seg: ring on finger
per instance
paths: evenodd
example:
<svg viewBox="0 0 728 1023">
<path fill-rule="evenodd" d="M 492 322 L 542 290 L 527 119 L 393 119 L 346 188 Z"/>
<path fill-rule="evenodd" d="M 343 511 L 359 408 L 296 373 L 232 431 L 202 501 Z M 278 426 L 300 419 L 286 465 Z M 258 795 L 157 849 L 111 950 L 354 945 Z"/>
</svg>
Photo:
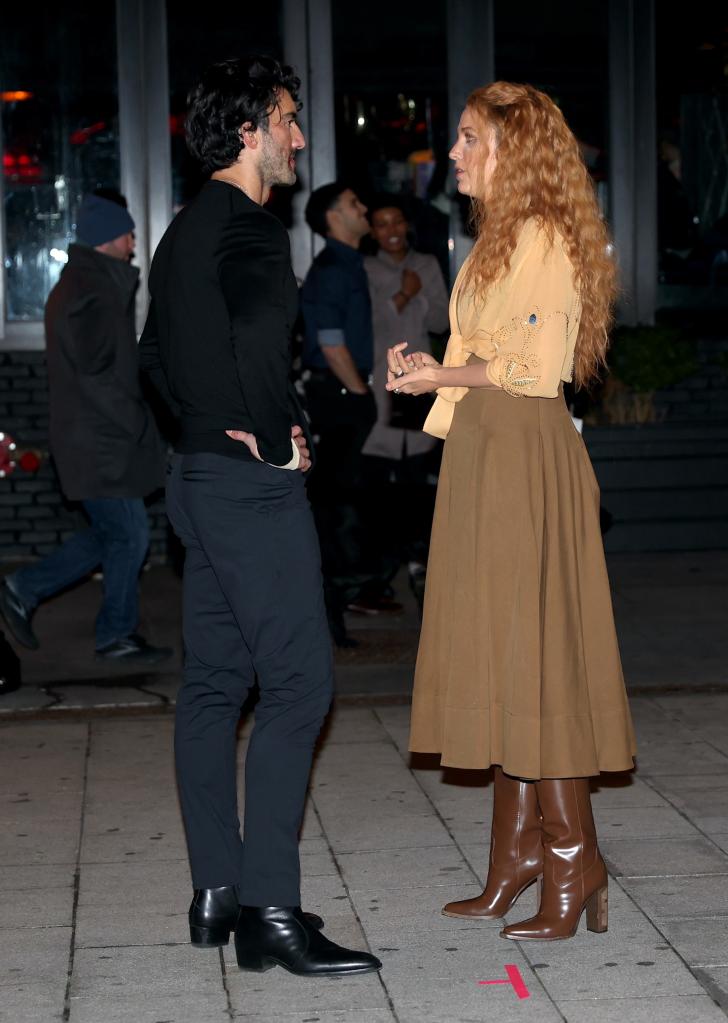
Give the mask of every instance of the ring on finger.
<svg viewBox="0 0 728 1023">
<path fill-rule="evenodd" d="M 396 394 L 400 394 L 400 389 L 398 388 L 394 388 L 393 393 Z"/>
</svg>

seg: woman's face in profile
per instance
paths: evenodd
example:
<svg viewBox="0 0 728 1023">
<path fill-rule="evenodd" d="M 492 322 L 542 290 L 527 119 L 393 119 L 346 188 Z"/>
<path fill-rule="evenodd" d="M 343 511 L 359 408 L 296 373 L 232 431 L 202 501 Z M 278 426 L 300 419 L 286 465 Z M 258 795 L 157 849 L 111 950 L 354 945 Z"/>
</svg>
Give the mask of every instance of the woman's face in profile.
<svg viewBox="0 0 728 1023">
<path fill-rule="evenodd" d="M 479 118 L 475 116 L 470 108 L 466 107 L 459 121 L 457 139 L 448 155 L 455 165 L 455 174 L 458 191 L 462 194 L 488 200 L 490 184 L 497 163 L 495 130 L 491 125 L 483 126 Z"/>
</svg>

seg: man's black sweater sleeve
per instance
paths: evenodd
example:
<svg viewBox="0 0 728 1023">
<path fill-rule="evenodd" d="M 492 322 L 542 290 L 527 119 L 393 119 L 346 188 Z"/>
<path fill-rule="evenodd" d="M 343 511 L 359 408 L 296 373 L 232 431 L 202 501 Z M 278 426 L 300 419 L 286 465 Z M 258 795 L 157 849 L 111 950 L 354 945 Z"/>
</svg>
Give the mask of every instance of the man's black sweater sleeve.
<svg viewBox="0 0 728 1023">
<path fill-rule="evenodd" d="M 270 217 L 245 214 L 233 218 L 225 230 L 220 248 L 219 279 L 230 319 L 231 337 L 240 386 L 262 459 L 274 465 L 286 465 L 292 458 L 291 416 L 288 398 L 288 381 L 290 368 L 289 325 L 284 299 L 285 280 L 290 271 L 290 254 L 287 232 Z M 239 424 L 231 423 L 229 429 L 239 428 Z"/>
<path fill-rule="evenodd" d="M 152 299 L 143 331 L 139 343 L 139 354 L 140 370 L 149 380 L 154 388 L 168 407 L 175 418 L 179 418 L 180 412 L 179 404 L 172 395 L 166 374 L 163 367 L 160 355 L 159 331 L 154 299 Z"/>
</svg>

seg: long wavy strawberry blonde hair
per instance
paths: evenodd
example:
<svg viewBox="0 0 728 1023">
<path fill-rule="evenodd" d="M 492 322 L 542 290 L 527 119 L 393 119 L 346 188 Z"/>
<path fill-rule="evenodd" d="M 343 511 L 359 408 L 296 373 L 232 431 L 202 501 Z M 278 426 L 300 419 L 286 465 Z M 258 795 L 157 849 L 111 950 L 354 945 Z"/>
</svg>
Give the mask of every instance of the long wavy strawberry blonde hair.
<svg viewBox="0 0 728 1023">
<path fill-rule="evenodd" d="M 496 82 L 472 92 L 465 106 L 485 135 L 488 126 L 493 126 L 498 158 L 485 199 L 484 189 L 476 184 L 476 194 L 471 195 L 472 220 L 477 236 L 465 273 L 465 284 L 482 297 L 492 283 L 507 270 L 522 226 L 527 219 L 536 216 L 553 242 L 555 231 L 560 235 L 574 270 L 582 308 L 574 359 L 574 379 L 577 386 L 587 385 L 604 366 L 616 287 L 616 268 L 610 254 L 608 232 L 600 214 L 592 182 L 580 154 L 578 143 L 557 106 L 547 95 L 528 85 Z"/>
</svg>

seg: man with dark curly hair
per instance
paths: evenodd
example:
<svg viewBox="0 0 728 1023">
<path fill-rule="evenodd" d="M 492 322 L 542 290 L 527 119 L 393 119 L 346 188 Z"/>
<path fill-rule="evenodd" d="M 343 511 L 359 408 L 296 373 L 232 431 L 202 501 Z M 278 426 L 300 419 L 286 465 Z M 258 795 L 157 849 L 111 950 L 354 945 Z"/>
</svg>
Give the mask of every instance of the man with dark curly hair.
<svg viewBox="0 0 728 1023">
<path fill-rule="evenodd" d="M 297 121 L 299 82 L 291 69 L 266 56 L 224 61 L 209 68 L 191 93 L 187 127 L 188 146 L 210 176 L 196 199 L 178 214 L 159 245 L 150 273 L 151 307 L 141 342 L 142 366 L 180 420 L 180 435 L 168 480 L 167 505 L 170 521 L 186 548 L 184 587 L 185 672 L 177 701 L 175 747 L 178 783 L 195 891 L 189 916 L 192 943 L 201 947 L 225 945 L 233 928 L 239 967 L 259 971 L 278 964 L 299 975 L 364 973 L 381 967 L 375 956 L 342 948 L 320 934 L 321 919 L 301 911 L 298 841 L 313 749 L 332 696 L 331 649 L 322 594 L 319 551 L 302 475 L 310 467 L 305 421 L 289 379 L 291 330 L 297 311 L 297 292 L 285 227 L 263 207 L 273 186 L 294 183 L 296 153 L 306 145 Z M 236 731 L 241 709 L 256 679 L 260 693 L 246 759 L 244 842 L 240 839 L 236 787 Z"/>
</svg>

